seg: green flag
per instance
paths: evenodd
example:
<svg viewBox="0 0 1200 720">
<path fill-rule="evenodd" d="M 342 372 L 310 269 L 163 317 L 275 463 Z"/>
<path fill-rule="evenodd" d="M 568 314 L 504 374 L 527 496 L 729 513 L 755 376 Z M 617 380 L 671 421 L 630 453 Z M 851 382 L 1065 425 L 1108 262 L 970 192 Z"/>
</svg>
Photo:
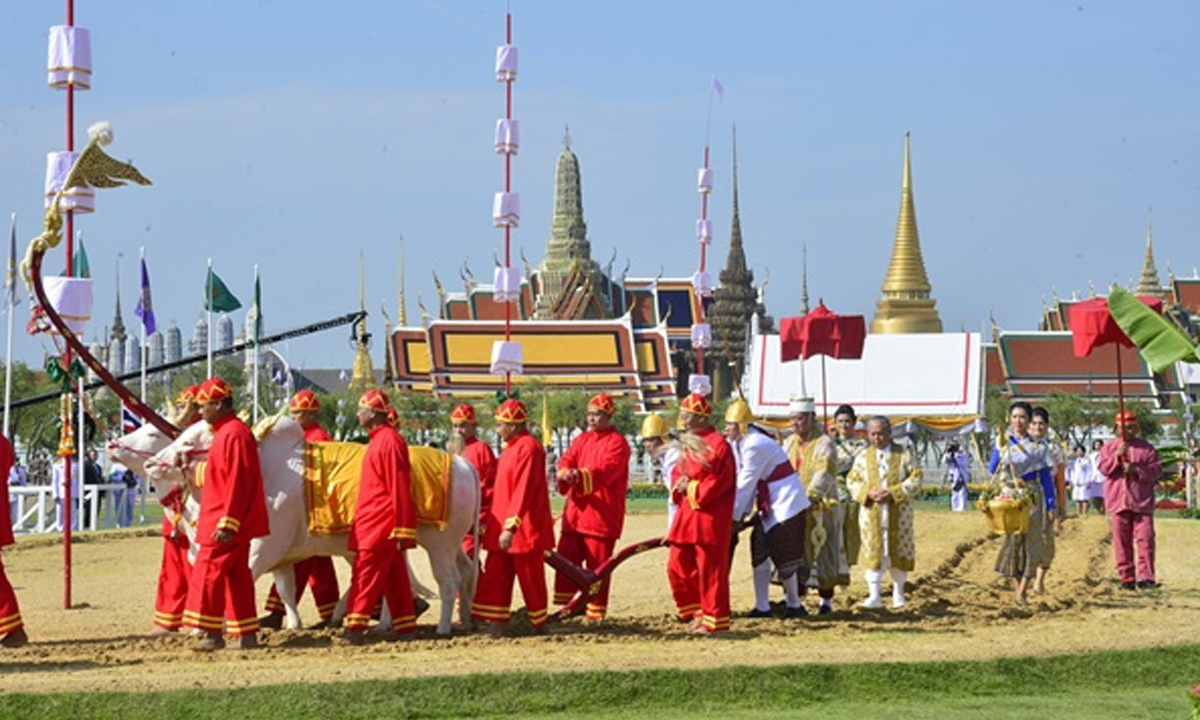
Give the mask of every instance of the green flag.
<svg viewBox="0 0 1200 720">
<path fill-rule="evenodd" d="M 241 308 L 241 303 L 229 290 L 223 281 L 209 268 L 208 272 L 207 289 L 204 306 L 205 310 L 221 312 L 231 312 Z"/>
<path fill-rule="evenodd" d="M 1167 319 L 1152 310 L 1134 296 L 1120 287 L 1116 287 L 1109 293 L 1108 304 L 1112 317 L 1138 349 L 1147 364 L 1157 372 L 1162 372 L 1176 362 L 1183 361 L 1194 363 L 1200 362 L 1195 343 Z"/>
<path fill-rule="evenodd" d="M 86 251 L 81 236 L 78 240 L 78 247 L 73 254 L 71 276 L 77 278 L 90 278 L 90 267 Z"/>
</svg>

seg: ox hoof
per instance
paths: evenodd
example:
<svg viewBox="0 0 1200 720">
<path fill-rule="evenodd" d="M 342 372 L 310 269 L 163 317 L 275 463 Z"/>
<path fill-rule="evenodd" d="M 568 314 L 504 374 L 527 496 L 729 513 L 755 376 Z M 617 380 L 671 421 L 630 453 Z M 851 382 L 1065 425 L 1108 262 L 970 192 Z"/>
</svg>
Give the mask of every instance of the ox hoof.
<svg viewBox="0 0 1200 720">
<path fill-rule="evenodd" d="M 257 639 L 256 634 L 248 634 L 241 636 L 232 638 L 230 645 L 230 649 L 241 650 L 253 650 L 262 647 Z"/>
<path fill-rule="evenodd" d="M 364 632 L 360 630 L 346 630 L 339 641 L 343 644 L 350 646 L 363 646 L 366 642 L 366 637 Z"/>
<path fill-rule="evenodd" d="M 259 624 L 260 628 L 279 630 L 283 628 L 284 613 L 276 612 L 271 612 L 259 619 Z"/>
<path fill-rule="evenodd" d="M 0 646 L 10 649 L 15 649 L 24 646 L 28 641 L 28 637 L 26 632 L 23 627 L 19 627 L 6 635 L 0 639 Z"/>
<path fill-rule="evenodd" d="M 222 636 L 218 633 L 207 633 L 190 646 L 191 650 L 197 652 L 211 652 L 225 648 L 225 642 Z"/>
</svg>

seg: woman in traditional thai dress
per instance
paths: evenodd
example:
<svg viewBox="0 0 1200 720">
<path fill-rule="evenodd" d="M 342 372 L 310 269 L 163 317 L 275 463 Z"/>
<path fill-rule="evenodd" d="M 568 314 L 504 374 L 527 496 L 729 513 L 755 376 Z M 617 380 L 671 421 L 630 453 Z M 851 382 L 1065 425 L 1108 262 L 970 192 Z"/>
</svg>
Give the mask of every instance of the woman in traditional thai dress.
<svg viewBox="0 0 1200 720">
<path fill-rule="evenodd" d="M 1032 416 L 1032 407 L 1027 403 L 1019 400 L 1009 407 L 1009 430 L 997 440 L 988 465 L 989 471 L 1003 483 L 1012 484 L 1022 481 L 1031 503 L 1029 526 L 1026 534 L 1006 535 L 995 564 L 995 570 L 1008 578 L 1016 578 L 1016 602 L 1021 605 L 1028 604 L 1028 582 L 1035 577 L 1041 560 L 1046 512 L 1044 487 L 1053 481 L 1044 448 L 1029 435 L 1029 426 Z"/>
<path fill-rule="evenodd" d="M 1046 510 L 1046 520 L 1043 526 L 1043 547 L 1041 561 L 1038 566 L 1034 582 L 1034 593 L 1040 595 L 1045 593 L 1045 577 L 1055 557 L 1056 551 L 1056 533 L 1061 524 L 1061 513 L 1065 500 L 1065 488 L 1064 475 L 1065 455 L 1061 445 L 1052 434 L 1049 427 L 1049 412 L 1045 407 L 1034 407 L 1028 434 L 1043 446 L 1050 471 L 1050 483 L 1048 487 L 1043 480 Z"/>
</svg>

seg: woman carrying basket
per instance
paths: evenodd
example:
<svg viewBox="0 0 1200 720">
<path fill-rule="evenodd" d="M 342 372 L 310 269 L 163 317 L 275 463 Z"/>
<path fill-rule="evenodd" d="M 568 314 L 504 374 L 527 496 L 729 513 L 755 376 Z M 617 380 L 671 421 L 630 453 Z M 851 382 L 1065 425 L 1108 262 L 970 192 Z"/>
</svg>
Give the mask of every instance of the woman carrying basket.
<svg viewBox="0 0 1200 720">
<path fill-rule="evenodd" d="M 1028 528 L 1024 534 L 1006 535 L 995 564 L 995 570 L 1008 578 L 1016 578 L 1016 602 L 1020 605 L 1028 605 L 1028 585 L 1042 562 L 1044 530 L 1046 521 L 1046 488 L 1053 492 L 1053 476 L 1044 446 L 1033 439 L 1028 432 L 1032 414 L 1031 405 L 1019 400 L 1010 406 L 1008 432 L 996 441 L 987 469 L 1003 484 L 1022 485 L 1031 504 Z"/>
</svg>

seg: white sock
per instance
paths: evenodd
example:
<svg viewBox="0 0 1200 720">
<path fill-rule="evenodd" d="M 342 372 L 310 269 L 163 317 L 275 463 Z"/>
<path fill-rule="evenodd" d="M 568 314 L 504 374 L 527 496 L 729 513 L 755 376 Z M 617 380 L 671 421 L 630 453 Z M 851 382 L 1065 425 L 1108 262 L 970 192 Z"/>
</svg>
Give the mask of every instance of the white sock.
<svg viewBox="0 0 1200 720">
<path fill-rule="evenodd" d="M 770 562 L 768 561 L 753 568 L 753 577 L 755 596 L 755 606 L 758 611 L 770 611 L 769 594 L 771 573 Z"/>
<path fill-rule="evenodd" d="M 801 599 L 799 591 L 798 575 L 794 574 L 782 583 L 785 593 L 786 606 L 789 608 L 795 608 L 801 606 Z"/>
</svg>

